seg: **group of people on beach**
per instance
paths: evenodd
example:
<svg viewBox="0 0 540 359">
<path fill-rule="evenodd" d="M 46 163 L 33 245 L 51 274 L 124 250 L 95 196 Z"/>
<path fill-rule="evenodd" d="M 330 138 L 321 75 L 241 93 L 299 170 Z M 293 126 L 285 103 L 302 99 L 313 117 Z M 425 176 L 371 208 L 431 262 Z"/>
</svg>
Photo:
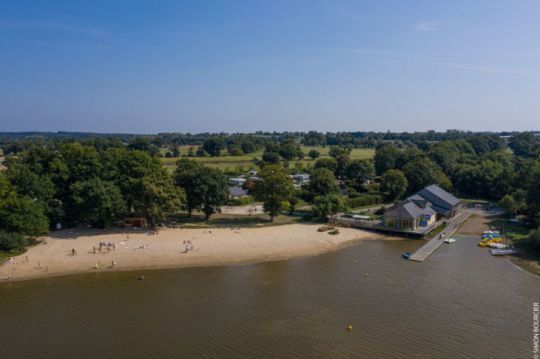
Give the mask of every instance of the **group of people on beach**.
<svg viewBox="0 0 540 359">
<path fill-rule="evenodd" d="M 98 250 L 101 254 L 103 248 L 106 248 L 108 253 L 111 249 L 115 250 L 116 249 L 116 245 L 114 243 L 110 242 L 99 242 L 99 245 Z M 96 246 L 93 246 L 93 253 L 96 254 Z"/>
</svg>

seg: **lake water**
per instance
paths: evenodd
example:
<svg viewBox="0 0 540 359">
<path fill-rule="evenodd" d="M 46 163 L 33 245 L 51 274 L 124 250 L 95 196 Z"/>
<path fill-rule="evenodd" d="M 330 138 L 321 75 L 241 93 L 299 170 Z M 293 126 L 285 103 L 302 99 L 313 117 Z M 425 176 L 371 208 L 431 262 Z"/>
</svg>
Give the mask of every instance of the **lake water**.
<svg viewBox="0 0 540 359">
<path fill-rule="evenodd" d="M 403 251 L 413 251 L 423 243 L 416 241 L 367 241 L 336 252 L 315 257 L 235 267 L 199 268 L 145 272 L 105 273 L 56 278 L 0 285 L 0 358 L 326 358 L 532 358 L 532 303 L 540 300 L 540 279 L 520 270 L 503 258 L 496 258 L 477 246 L 475 239 L 459 238 L 457 243 L 443 246 L 425 262 L 417 263 L 400 259 Z M 143 282 L 136 279 L 141 273 L 147 278 Z M 353 325 L 352 333 L 345 330 L 348 325 Z"/>
</svg>

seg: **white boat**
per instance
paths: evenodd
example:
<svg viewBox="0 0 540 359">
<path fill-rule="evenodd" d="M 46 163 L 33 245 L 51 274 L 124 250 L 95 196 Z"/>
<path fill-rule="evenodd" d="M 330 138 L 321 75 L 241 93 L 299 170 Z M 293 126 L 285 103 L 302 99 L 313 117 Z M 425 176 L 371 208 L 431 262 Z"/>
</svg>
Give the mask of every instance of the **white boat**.
<svg viewBox="0 0 540 359">
<path fill-rule="evenodd" d="M 492 255 L 496 256 L 505 255 L 509 255 L 514 254 L 517 252 L 513 249 L 491 249 L 490 252 Z"/>
<path fill-rule="evenodd" d="M 452 238 L 448 238 L 443 241 L 446 243 L 452 243 L 456 242 L 456 240 Z"/>
<path fill-rule="evenodd" d="M 504 249 L 508 247 L 505 244 L 501 243 L 490 243 L 489 246 L 490 248 L 499 249 Z"/>
</svg>

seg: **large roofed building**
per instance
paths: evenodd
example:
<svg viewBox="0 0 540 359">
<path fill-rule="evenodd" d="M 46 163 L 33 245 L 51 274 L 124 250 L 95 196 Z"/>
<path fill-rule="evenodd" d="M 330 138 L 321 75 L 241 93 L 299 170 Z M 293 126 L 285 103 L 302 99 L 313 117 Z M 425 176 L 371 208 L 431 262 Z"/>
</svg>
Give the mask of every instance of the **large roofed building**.
<svg viewBox="0 0 540 359">
<path fill-rule="evenodd" d="M 430 185 L 391 207 L 386 212 L 384 216 L 384 224 L 388 227 L 401 230 L 416 230 L 419 228 L 427 228 L 432 226 L 437 220 L 445 218 L 452 218 L 458 213 L 460 206 L 460 200 L 451 194 L 436 185 Z"/>
<path fill-rule="evenodd" d="M 419 197 L 423 199 L 432 203 L 433 208 L 437 213 L 441 217 L 451 218 L 455 216 L 460 206 L 460 200 L 451 194 L 436 185 L 431 185 L 421 190 L 414 195 L 410 197 L 414 202 L 413 197 L 417 198 Z"/>
</svg>

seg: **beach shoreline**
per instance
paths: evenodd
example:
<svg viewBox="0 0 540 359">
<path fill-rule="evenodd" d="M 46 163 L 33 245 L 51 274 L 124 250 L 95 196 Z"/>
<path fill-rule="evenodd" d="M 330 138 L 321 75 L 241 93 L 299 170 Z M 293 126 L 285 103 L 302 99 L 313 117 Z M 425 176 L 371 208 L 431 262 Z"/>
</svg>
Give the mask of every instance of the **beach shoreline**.
<svg viewBox="0 0 540 359">
<path fill-rule="evenodd" d="M 39 238 L 41 243 L 28 249 L 24 254 L 12 258 L 9 263 L 0 266 L 0 282 L 19 281 L 78 274 L 119 271 L 142 271 L 164 269 L 240 265 L 285 260 L 300 257 L 314 256 L 334 251 L 364 240 L 400 240 L 401 238 L 350 228 L 339 228 L 339 234 L 335 235 L 316 231 L 321 225 L 311 224 L 291 224 L 286 225 L 256 228 L 177 229 L 165 228 L 154 234 L 146 230 L 117 230 L 109 231 L 88 229 L 65 230 L 53 232 L 48 236 Z M 112 244 L 109 249 L 105 245 L 99 252 L 99 242 Z M 194 248 L 186 252 L 186 246 L 189 240 Z"/>
</svg>

